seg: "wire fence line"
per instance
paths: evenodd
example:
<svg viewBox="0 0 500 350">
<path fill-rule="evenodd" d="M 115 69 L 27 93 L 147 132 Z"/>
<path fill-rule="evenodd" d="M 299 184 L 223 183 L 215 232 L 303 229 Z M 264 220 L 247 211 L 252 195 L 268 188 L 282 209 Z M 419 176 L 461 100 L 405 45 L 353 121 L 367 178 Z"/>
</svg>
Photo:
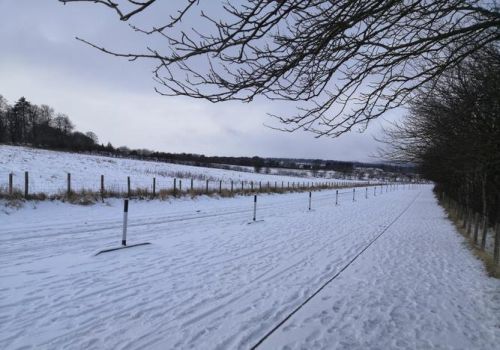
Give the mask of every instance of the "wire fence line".
<svg viewBox="0 0 500 350">
<path fill-rule="evenodd" d="M 80 194 L 92 194 L 102 197 L 119 197 L 142 198 L 205 194 L 217 194 L 226 195 L 246 193 L 305 191 L 332 188 L 345 188 L 351 186 L 363 187 L 364 186 L 389 185 L 389 183 L 381 181 L 348 181 L 333 179 L 305 179 L 301 181 L 284 179 L 264 181 L 260 180 L 222 179 L 209 178 L 203 179 L 199 177 L 185 178 L 169 178 L 142 176 L 130 176 L 118 177 L 114 176 L 109 179 L 103 175 L 96 179 L 65 173 L 64 180 L 53 175 L 53 179 L 47 180 L 47 178 L 35 173 L 24 172 L 3 174 L 3 178 L 0 182 L 0 194 L 4 197 L 23 197 L 27 199 L 59 198 L 63 196 L 74 196 Z"/>
</svg>

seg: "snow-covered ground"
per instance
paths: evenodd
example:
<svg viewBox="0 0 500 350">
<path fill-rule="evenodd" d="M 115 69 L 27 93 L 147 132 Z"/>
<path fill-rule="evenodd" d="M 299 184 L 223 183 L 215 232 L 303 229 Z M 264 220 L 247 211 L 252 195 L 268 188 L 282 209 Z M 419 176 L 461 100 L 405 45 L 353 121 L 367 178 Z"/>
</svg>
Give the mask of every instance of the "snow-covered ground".
<svg viewBox="0 0 500 350">
<path fill-rule="evenodd" d="M 24 209 L 5 209 L 0 215 L 0 349 L 248 349 L 262 341 L 258 349 L 496 349 L 500 340 L 500 281 L 486 277 L 482 264 L 471 255 L 435 200 L 430 186 L 387 192 L 374 197 L 371 190 L 367 199 L 360 195 L 353 203 L 351 190 L 344 191 L 336 207 L 334 191 L 313 192 L 312 211 L 307 211 L 307 193 L 259 196 L 257 222 L 251 224 L 252 197 L 221 199 L 200 197 L 194 200 L 131 202 L 129 216 L 129 243 L 149 241 L 152 245 L 127 249 L 95 256 L 97 250 L 118 245 L 121 238 L 121 202 L 117 200 L 85 207 L 55 202 L 28 203 Z M 282 323 L 273 333 L 268 333 Z"/>
<path fill-rule="evenodd" d="M 9 174 L 13 172 L 14 186 L 20 190 L 24 188 L 24 172 L 29 171 L 29 188 L 31 193 L 40 193 L 53 194 L 67 190 L 67 174 L 71 173 L 71 186 L 73 190 L 85 189 L 99 192 L 100 187 L 101 175 L 104 175 L 106 189 L 123 193 L 127 187 L 127 177 L 131 177 L 131 188 L 151 188 L 154 176 L 157 182 L 157 190 L 172 189 L 174 178 L 183 179 L 183 189 L 190 185 L 191 178 L 196 189 L 205 188 L 207 179 L 211 189 L 219 189 L 219 181 L 223 181 L 223 188 L 229 189 L 232 180 L 237 188 L 241 188 L 242 181 L 245 188 L 250 188 L 250 182 L 274 185 L 281 186 L 284 181 L 284 186 L 301 183 L 321 183 L 327 181 L 335 181 L 345 183 L 354 182 L 349 180 L 329 180 L 317 178 L 263 174 L 182 165 L 158 162 L 60 152 L 14 146 L 0 145 L 0 186 L 6 188 Z"/>
</svg>

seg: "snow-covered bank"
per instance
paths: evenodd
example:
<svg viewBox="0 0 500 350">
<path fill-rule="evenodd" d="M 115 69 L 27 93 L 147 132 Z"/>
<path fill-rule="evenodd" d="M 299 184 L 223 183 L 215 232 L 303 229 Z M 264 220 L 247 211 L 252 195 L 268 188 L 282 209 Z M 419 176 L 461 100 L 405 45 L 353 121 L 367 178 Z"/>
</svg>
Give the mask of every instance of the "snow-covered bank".
<svg viewBox="0 0 500 350">
<path fill-rule="evenodd" d="M 271 186 L 291 183 L 323 183 L 325 179 L 255 173 L 182 165 L 167 163 L 90 155 L 60 152 L 14 146 L 0 145 L 0 186 L 7 187 L 9 174 L 14 173 L 14 187 L 22 190 L 24 186 L 24 172 L 29 171 L 29 185 L 30 193 L 38 193 L 53 194 L 66 191 L 67 185 L 67 174 L 71 173 L 71 186 L 74 191 L 84 189 L 99 192 L 101 184 L 101 175 L 104 175 L 105 188 L 109 191 L 124 192 L 127 187 L 127 177 L 131 178 L 131 188 L 152 188 L 152 178 L 156 177 L 156 190 L 172 189 L 174 178 L 186 179 L 182 182 L 185 190 L 193 178 L 193 187 L 197 189 L 205 188 L 207 179 L 211 189 L 219 189 L 219 181 L 223 181 L 223 188 L 230 188 L 231 181 L 240 189 L 242 181 L 245 188 L 250 188 L 250 182 L 267 184 L 268 181 Z M 345 183 L 354 181 L 340 180 Z"/>
<path fill-rule="evenodd" d="M 99 249 L 119 244 L 121 223 L 121 201 L 111 201 L 109 206 L 100 204 L 90 207 L 71 206 L 60 203 L 39 203 L 37 209 L 27 208 L 0 216 L 0 348 L 15 349 L 29 346 L 39 349 L 184 349 L 248 349 L 328 280 L 342 269 L 379 234 L 386 231 L 378 240 L 281 328 L 261 345 L 261 349 L 292 348 L 395 348 L 493 349 L 499 340 L 499 281 L 487 278 L 481 265 L 462 244 L 462 239 L 453 229 L 436 203 L 429 185 L 416 189 L 395 191 L 354 201 L 347 190 L 336 207 L 334 191 L 313 193 L 313 211 L 307 211 L 307 194 L 301 193 L 259 197 L 258 217 L 264 221 L 248 225 L 252 212 L 251 197 L 242 197 L 220 200 L 205 197 L 190 201 L 130 203 L 130 242 L 151 241 L 153 245 L 97 256 L 93 256 Z"/>
</svg>

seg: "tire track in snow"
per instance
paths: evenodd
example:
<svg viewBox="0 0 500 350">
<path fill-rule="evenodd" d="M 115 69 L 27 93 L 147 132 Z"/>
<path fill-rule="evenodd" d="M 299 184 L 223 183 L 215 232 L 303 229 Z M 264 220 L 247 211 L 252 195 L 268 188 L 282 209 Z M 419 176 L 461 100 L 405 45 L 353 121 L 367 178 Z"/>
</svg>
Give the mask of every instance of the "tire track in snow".
<svg viewBox="0 0 500 350">
<path fill-rule="evenodd" d="M 416 200 L 421 192 L 419 192 L 413 199 L 410 203 L 391 223 L 366 246 L 348 262 L 345 266 L 322 285 L 313 293 L 291 312 L 280 322 L 269 331 L 253 345 L 250 349 L 253 350 L 257 349 L 264 341 L 283 325 L 295 314 L 311 300 L 317 295 L 328 285 L 340 275 L 344 271 L 362 254 L 376 241 L 395 223 L 397 222 L 400 217 L 406 213 Z"/>
</svg>

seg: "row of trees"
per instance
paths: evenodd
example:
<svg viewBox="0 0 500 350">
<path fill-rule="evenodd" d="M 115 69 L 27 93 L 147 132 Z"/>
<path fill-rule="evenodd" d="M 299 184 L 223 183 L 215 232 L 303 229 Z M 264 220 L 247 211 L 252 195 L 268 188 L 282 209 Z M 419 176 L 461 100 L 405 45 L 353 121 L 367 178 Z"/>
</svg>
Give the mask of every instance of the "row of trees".
<svg viewBox="0 0 500 350">
<path fill-rule="evenodd" d="M 431 82 L 421 89 L 411 106 L 409 115 L 404 122 L 396 125 L 387 132 L 387 137 L 384 141 L 391 145 L 391 150 L 386 154 L 395 159 L 414 162 L 419 165 L 424 176 L 437 184 L 436 189 L 473 211 L 482 214 L 484 220 L 488 219 L 491 223 L 500 221 L 500 51 L 495 47 L 490 47 L 475 54 L 447 73 L 444 79 Z"/>
<path fill-rule="evenodd" d="M 98 139 L 95 133 L 91 132 L 83 133 L 74 130 L 74 125 L 67 115 L 60 113 L 55 113 L 54 109 L 47 105 L 43 105 L 39 106 L 31 103 L 22 96 L 12 107 L 2 95 L 0 95 L 0 143 L 24 144 L 53 149 L 58 149 L 80 151 L 90 151 L 98 148 Z"/>
</svg>

